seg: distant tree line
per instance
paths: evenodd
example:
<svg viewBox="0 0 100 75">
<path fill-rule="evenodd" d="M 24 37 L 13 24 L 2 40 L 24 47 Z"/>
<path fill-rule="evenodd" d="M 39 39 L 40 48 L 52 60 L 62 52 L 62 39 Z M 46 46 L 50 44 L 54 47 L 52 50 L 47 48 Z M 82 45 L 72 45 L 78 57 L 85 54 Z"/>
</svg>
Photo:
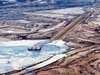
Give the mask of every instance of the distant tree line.
<svg viewBox="0 0 100 75">
<path fill-rule="evenodd" d="M 18 2 L 27 2 L 28 0 L 15 0 Z M 36 0 L 29 0 L 30 1 L 32 2 Z"/>
<path fill-rule="evenodd" d="M 82 2 L 100 2 L 100 0 L 54 0 L 54 1 L 58 3 L 67 2 L 75 2 L 73 1 Z M 25 2 L 29 1 L 33 2 L 34 1 L 38 1 L 36 0 L 15 0 L 18 2 Z M 5 2 L 10 1 L 8 0 L 0 0 L 0 5 L 4 4 L 2 3 Z M 47 1 L 49 3 L 53 2 L 52 1 L 52 0 L 41 0 L 43 1 Z"/>
</svg>

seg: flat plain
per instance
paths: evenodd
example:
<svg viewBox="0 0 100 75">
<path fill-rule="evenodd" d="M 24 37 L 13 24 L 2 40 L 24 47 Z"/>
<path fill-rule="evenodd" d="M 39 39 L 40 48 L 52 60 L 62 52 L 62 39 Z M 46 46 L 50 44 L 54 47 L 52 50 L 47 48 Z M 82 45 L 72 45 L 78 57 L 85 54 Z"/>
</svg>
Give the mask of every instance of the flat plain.
<svg viewBox="0 0 100 75">
<path fill-rule="evenodd" d="M 70 51 L 63 52 L 61 56 L 62 58 L 58 60 L 46 65 L 36 69 L 34 69 L 28 70 L 32 67 L 36 66 L 41 65 L 41 63 L 48 61 L 48 60 L 35 64 L 26 67 L 26 68 L 19 70 L 12 71 L 8 73 L 0 74 L 3 75 L 52 75 L 50 74 L 55 75 L 100 75 L 100 30 L 100 7 L 99 3 L 77 3 L 67 4 L 69 3 L 61 4 L 52 4 L 48 5 L 44 4 L 35 4 L 31 2 L 32 3 L 16 4 L 4 6 L 1 6 L 2 9 L 0 11 L 0 37 L 3 39 L 0 39 L 1 41 L 4 40 L 27 40 L 32 39 L 30 40 L 37 39 L 45 39 L 62 40 L 66 42 L 65 45 L 69 46 L 70 47 Z M 63 56 L 64 53 L 64 58 Z"/>
</svg>

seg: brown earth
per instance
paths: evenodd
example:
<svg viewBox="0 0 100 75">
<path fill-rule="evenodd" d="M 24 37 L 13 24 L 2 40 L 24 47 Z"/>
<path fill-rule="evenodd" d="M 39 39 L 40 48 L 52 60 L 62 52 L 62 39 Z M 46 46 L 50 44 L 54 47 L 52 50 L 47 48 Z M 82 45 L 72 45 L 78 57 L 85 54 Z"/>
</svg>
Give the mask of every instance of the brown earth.
<svg viewBox="0 0 100 75">
<path fill-rule="evenodd" d="M 70 28 L 67 29 L 69 30 L 65 32 L 61 38 L 58 38 L 63 40 L 67 42 L 65 44 L 69 46 L 70 48 L 71 46 L 71 50 L 67 52 L 63 53 L 67 55 L 67 57 L 65 57 L 53 63 L 41 68 L 35 70 L 29 71 L 24 70 L 24 69 L 22 70 L 14 71 L 4 74 L 1 75 L 22 75 L 26 74 L 30 75 L 30 72 L 33 75 L 100 75 L 100 25 L 96 24 L 95 25 L 92 21 L 92 19 L 96 21 L 97 15 L 99 15 L 100 14 L 100 10 L 99 7 L 95 8 L 95 12 L 88 16 L 87 18 L 76 24 L 70 29 Z M 91 15 L 93 15 L 96 17 L 91 17 Z M 96 13 L 99 12 L 98 14 Z M 35 65 L 30 65 L 33 66 Z M 85 16 L 87 16 L 86 14 Z M 63 26 L 62 28 L 64 28 Z"/>
<path fill-rule="evenodd" d="M 40 69 L 36 72 L 32 71 L 34 72 L 33 75 L 100 75 L 100 45 L 99 47 L 100 43 L 99 37 L 100 33 L 99 35 L 99 30 L 97 31 L 95 30 L 99 29 L 99 25 L 96 25 L 92 23 L 87 19 L 86 18 L 85 23 L 81 23 L 77 25 L 76 25 L 67 33 L 61 38 L 65 41 L 66 41 L 66 45 L 70 46 L 72 49 L 71 51 L 67 52 L 64 53 L 68 55 L 68 56 L 59 60 L 56 62 L 44 67 Z"/>
</svg>

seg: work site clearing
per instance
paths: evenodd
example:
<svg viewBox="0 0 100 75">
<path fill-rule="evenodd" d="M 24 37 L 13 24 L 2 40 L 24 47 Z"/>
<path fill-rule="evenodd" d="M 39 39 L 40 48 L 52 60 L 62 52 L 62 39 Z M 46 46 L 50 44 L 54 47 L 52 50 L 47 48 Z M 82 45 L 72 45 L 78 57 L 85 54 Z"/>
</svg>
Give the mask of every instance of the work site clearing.
<svg viewBox="0 0 100 75">
<path fill-rule="evenodd" d="M 18 6 L 15 4 L 1 7 L 5 7 L 0 10 L 0 38 L 0 75 L 100 75 L 100 20 L 100 7 L 99 3 L 93 3 L 93 5 L 91 5 L 84 3 L 84 6 L 79 6 L 73 7 L 67 8 L 69 7 L 57 7 L 57 5 L 46 5 L 39 7 L 39 5 L 36 7 L 27 7 L 15 8 L 12 6 Z M 36 46 L 40 48 L 40 51 L 36 50 L 28 50 L 28 47 L 34 48 L 32 47 Z M 28 5 L 26 2 L 24 5 Z M 19 5 L 23 7 L 23 4 Z M 6 9 L 4 8 L 9 8 L 10 9 Z M 35 5 L 34 2 L 33 5 Z"/>
</svg>

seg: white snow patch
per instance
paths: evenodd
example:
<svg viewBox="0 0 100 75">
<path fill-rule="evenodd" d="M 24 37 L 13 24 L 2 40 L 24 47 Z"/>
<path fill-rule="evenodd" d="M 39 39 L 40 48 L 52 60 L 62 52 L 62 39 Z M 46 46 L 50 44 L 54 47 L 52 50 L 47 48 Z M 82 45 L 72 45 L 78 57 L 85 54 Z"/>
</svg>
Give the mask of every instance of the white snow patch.
<svg viewBox="0 0 100 75">
<path fill-rule="evenodd" d="M 45 11 L 45 14 L 46 12 L 58 14 L 82 14 L 86 12 L 82 9 L 84 8 L 79 7 L 75 7 L 73 8 L 69 8 L 63 9 L 51 10 L 47 11 L 49 10 Z M 44 11 L 40 11 L 43 12 L 44 12 Z"/>
<path fill-rule="evenodd" d="M 74 45 L 76 43 L 68 42 L 65 44 L 70 45 Z"/>
<path fill-rule="evenodd" d="M 93 10 L 95 8 L 89 8 Z"/>
<path fill-rule="evenodd" d="M 2 42 L 1 41 L 0 46 L 32 46 L 39 42 L 45 41 L 47 40 L 23 40 L 21 41 L 14 41 Z"/>
<path fill-rule="evenodd" d="M 8 30 L 10 31 L 6 31 L 9 33 L 14 33 L 14 31 Z"/>
<path fill-rule="evenodd" d="M 58 46 L 64 46 L 65 42 L 61 40 L 55 40 L 51 43 L 46 44 L 49 45 L 53 45 L 51 44 Z"/>
<path fill-rule="evenodd" d="M 28 23 L 32 21 L 20 20 L 16 20 L 19 21 L 21 23 Z"/>
<path fill-rule="evenodd" d="M 64 18 L 64 15 L 60 14 L 56 14 L 46 13 L 33 13 L 36 15 L 40 15 L 44 16 L 53 17 Z M 24 13 L 27 14 L 29 13 Z M 32 14 L 32 13 L 31 12 L 31 14 Z"/>
<path fill-rule="evenodd" d="M 95 24 L 100 25 L 100 22 L 94 21 L 90 21 Z"/>
<path fill-rule="evenodd" d="M 66 14 L 80 14 L 84 13 L 83 8 L 79 7 L 74 7 L 76 8 L 68 8 L 59 10 L 51 11 L 53 13 Z"/>
<path fill-rule="evenodd" d="M 45 60 L 49 57 L 42 56 L 41 56 L 34 58 L 30 57 L 20 58 L 12 58 L 12 59 L 11 63 L 12 61 L 11 66 L 14 70 L 18 70 L 23 68 L 29 65 L 37 63 L 43 60 Z"/>
<path fill-rule="evenodd" d="M 100 51 L 95 51 L 97 53 Z"/>
<path fill-rule="evenodd" d="M 39 2 L 42 4 L 47 3 L 46 1 L 41 1 L 43 2 Z"/>
<path fill-rule="evenodd" d="M 94 17 L 94 15 L 91 15 L 91 17 Z"/>
<path fill-rule="evenodd" d="M 1 55 L 0 56 L 1 57 L 3 58 L 7 56 Z"/>
<path fill-rule="evenodd" d="M 62 9 L 52 10 L 40 11 L 32 13 L 27 12 L 29 13 L 25 12 L 23 13 L 26 14 L 38 15 L 50 17 L 62 18 L 67 19 L 71 19 L 75 17 L 76 16 L 65 16 L 65 14 L 69 14 L 67 15 L 71 14 L 69 15 L 78 14 L 82 14 L 86 12 L 82 9 L 84 8 L 78 7 L 73 7 L 75 8 L 70 8 Z"/>
<path fill-rule="evenodd" d="M 75 17 L 73 16 L 68 16 L 67 19 L 71 19 Z"/>
<path fill-rule="evenodd" d="M 45 29 L 38 30 L 41 32 L 46 32 L 52 30 L 53 30 L 60 27 L 61 26 L 65 23 L 67 22 L 65 21 L 62 22 L 55 26 L 51 28 Z"/>
<path fill-rule="evenodd" d="M 97 18 L 100 18 L 100 15 L 97 15 Z"/>
<path fill-rule="evenodd" d="M 44 62 L 32 67 L 26 69 L 26 71 L 29 71 L 40 68 L 50 64 L 62 58 L 68 56 L 65 54 L 58 54 L 54 56 L 50 59 Z"/>
</svg>

